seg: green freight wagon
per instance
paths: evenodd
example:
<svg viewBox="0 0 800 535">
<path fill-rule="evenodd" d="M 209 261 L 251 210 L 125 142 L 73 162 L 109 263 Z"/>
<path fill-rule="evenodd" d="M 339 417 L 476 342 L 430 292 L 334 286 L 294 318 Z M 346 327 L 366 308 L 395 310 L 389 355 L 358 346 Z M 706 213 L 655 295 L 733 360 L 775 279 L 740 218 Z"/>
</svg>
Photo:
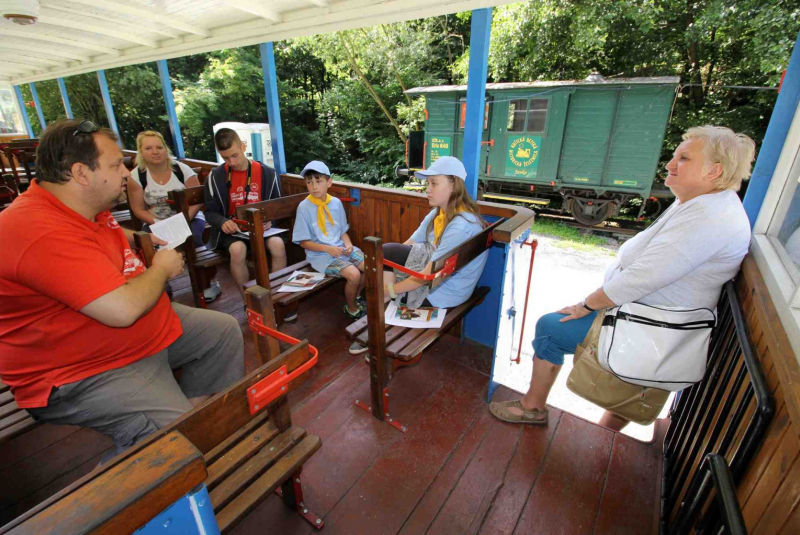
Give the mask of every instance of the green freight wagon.
<svg viewBox="0 0 800 535">
<path fill-rule="evenodd" d="M 633 198 L 642 198 L 642 210 L 648 198 L 671 197 L 669 190 L 653 187 L 664 136 L 679 82 L 679 77 L 605 79 L 596 73 L 582 81 L 503 83 L 487 84 L 479 184 L 479 193 L 484 198 L 547 204 L 554 198 L 562 198 L 566 209 L 581 223 L 594 225 L 615 214 L 622 204 Z M 410 136 L 407 162 L 410 168 L 427 167 L 438 157 L 446 155 L 462 156 L 467 86 L 435 86 L 414 88 L 405 92 L 410 95 L 423 95 L 426 99 L 425 130 Z"/>
</svg>

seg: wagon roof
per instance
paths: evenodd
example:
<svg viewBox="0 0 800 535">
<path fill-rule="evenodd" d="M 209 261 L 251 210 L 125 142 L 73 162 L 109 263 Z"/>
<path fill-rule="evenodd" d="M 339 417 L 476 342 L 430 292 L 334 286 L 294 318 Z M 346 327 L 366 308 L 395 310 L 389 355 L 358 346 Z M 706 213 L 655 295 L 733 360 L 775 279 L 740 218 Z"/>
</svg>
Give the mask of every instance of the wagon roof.
<svg viewBox="0 0 800 535">
<path fill-rule="evenodd" d="M 611 78 L 598 81 L 575 80 L 557 81 L 545 81 L 498 83 L 486 83 L 486 91 L 552 87 L 581 86 L 624 85 L 678 85 L 681 77 L 671 76 L 665 77 Z M 410 95 L 419 94 L 467 91 L 467 85 L 442 85 L 438 86 L 418 87 L 406 90 L 405 93 Z"/>
</svg>

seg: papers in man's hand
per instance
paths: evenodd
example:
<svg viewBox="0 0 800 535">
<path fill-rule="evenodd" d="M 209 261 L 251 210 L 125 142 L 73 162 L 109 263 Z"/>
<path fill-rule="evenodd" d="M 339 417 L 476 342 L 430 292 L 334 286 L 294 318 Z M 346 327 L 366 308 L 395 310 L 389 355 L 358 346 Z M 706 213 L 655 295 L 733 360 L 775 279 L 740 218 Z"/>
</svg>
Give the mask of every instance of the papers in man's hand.
<svg viewBox="0 0 800 535">
<path fill-rule="evenodd" d="M 166 248 L 171 249 L 183 244 L 187 238 L 191 236 L 191 231 L 183 214 L 176 214 L 166 219 L 150 225 L 150 231 L 157 237 L 167 242 Z"/>
<path fill-rule="evenodd" d="M 434 307 L 423 307 L 415 309 L 411 309 L 403 305 L 398 307 L 393 300 L 388 306 L 385 313 L 385 324 L 411 328 L 441 328 L 447 309 Z"/>
<path fill-rule="evenodd" d="M 271 227 L 263 232 L 263 238 L 265 238 L 282 233 L 288 231 L 288 229 L 284 229 Z M 240 231 L 233 234 L 233 236 L 246 239 L 249 239 L 249 233 L 245 233 Z"/>
<path fill-rule="evenodd" d="M 295 271 L 290 277 L 276 292 L 300 292 L 310 290 L 326 278 L 323 273 L 300 271 Z"/>
</svg>

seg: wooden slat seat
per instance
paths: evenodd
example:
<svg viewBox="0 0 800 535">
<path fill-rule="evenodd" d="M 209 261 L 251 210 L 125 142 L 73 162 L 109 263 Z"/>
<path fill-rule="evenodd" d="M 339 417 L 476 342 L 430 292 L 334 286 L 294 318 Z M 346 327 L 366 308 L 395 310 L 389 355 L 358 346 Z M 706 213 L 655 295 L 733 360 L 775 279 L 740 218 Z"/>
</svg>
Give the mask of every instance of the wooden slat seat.
<svg viewBox="0 0 800 535">
<path fill-rule="evenodd" d="M 41 425 L 33 419 L 26 410 L 18 407 L 8 386 L 0 382 L 0 444 L 17 437 Z"/>
<path fill-rule="evenodd" d="M 442 326 L 438 329 L 412 329 L 404 327 L 392 326 L 386 330 L 385 345 L 386 349 L 385 356 L 403 361 L 409 361 L 414 359 L 436 340 L 445 333 L 459 321 L 475 306 L 481 303 L 489 291 L 489 287 L 478 287 L 467 301 L 457 307 L 447 310 Z M 368 343 L 367 316 L 351 324 L 346 330 L 347 336 L 352 340 L 357 341 L 366 347 Z"/>
<path fill-rule="evenodd" d="M 308 195 L 298 194 L 243 206 L 237 209 L 237 217 L 246 220 L 249 227 L 250 238 L 252 249 L 252 259 L 255 265 L 256 279 L 250 283 L 268 287 L 273 291 L 273 304 L 276 309 L 278 324 L 299 301 L 311 295 L 343 280 L 342 278 L 326 276 L 322 281 L 309 290 L 301 292 L 289 292 L 277 293 L 276 290 L 291 276 L 294 271 L 314 271 L 306 261 L 287 267 L 275 273 L 270 273 L 267 261 L 266 250 L 263 240 L 259 240 L 254 236 L 262 234 L 252 229 L 262 229 L 262 221 L 273 221 L 294 218 L 298 206 Z"/>
</svg>

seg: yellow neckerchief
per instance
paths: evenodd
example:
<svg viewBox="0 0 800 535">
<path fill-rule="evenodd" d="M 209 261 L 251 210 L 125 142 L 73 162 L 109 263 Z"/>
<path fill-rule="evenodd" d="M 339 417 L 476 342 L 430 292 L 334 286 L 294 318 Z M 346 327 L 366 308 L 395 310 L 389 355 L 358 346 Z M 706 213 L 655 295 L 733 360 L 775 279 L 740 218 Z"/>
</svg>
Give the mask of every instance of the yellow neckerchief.
<svg viewBox="0 0 800 535">
<path fill-rule="evenodd" d="M 439 213 L 434 219 L 433 223 L 434 231 L 434 244 L 438 245 L 438 244 L 445 229 L 445 225 L 446 211 L 439 208 Z M 464 206 L 460 206 L 455 212 L 454 216 L 465 210 Z"/>
<path fill-rule="evenodd" d="M 325 201 L 320 201 L 312 195 L 310 193 L 307 198 L 310 202 L 317 206 L 317 215 L 319 227 L 323 234 L 327 236 L 325 220 L 326 216 L 332 225 L 335 224 L 328 206 L 333 197 L 327 193 L 326 196 Z"/>
</svg>

